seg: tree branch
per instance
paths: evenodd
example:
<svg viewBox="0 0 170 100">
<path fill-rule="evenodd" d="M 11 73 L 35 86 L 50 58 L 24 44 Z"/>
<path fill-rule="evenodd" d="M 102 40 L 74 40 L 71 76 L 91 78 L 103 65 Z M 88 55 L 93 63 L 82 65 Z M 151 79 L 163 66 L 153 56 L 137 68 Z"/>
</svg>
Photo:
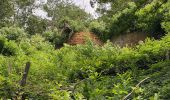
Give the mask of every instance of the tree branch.
<svg viewBox="0 0 170 100">
<path fill-rule="evenodd" d="M 149 77 L 146 77 L 146 78 L 139 82 L 135 87 L 129 94 L 122 98 L 124 99 L 121 100 L 127 100 L 128 97 L 135 91 L 138 86 L 139 88 L 139 85 L 143 83 L 145 80 L 149 79 Z"/>
</svg>

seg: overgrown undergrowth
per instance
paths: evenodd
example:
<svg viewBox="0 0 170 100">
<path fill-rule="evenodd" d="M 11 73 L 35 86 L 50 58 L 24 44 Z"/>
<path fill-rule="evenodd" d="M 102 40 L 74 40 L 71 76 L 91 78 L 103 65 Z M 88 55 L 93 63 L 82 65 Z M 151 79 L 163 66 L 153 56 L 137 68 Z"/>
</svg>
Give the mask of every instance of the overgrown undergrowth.
<svg viewBox="0 0 170 100">
<path fill-rule="evenodd" d="M 0 98 L 5 99 L 20 99 L 24 95 L 28 99 L 45 99 L 68 100 L 72 99 L 75 100 L 79 100 L 83 99 L 94 100 L 98 99 L 99 100 L 116 100 L 121 99 L 127 95 L 133 90 L 132 94 L 128 96 L 129 99 L 140 100 L 149 99 L 151 100 L 166 99 L 170 98 L 170 93 L 169 95 L 170 88 L 169 84 L 170 80 L 170 62 L 169 58 L 170 44 L 170 35 L 168 34 L 160 40 L 147 39 L 142 43 L 133 48 L 127 47 L 120 48 L 119 46 L 115 46 L 108 42 L 104 46 L 100 47 L 96 45 L 89 41 L 84 45 L 70 46 L 65 44 L 65 46 L 59 50 L 55 50 L 54 47 L 41 36 L 39 35 L 34 35 L 30 37 L 22 37 L 22 39 L 14 34 L 15 40 L 12 40 L 13 37 L 8 38 L 7 35 L 1 35 L 0 42 L 0 49 L 1 53 L 0 58 Z M 21 87 L 19 83 L 22 77 L 26 62 L 31 62 L 31 65 L 26 85 L 27 86 Z M 139 87 L 135 87 L 139 82 L 148 77 L 150 78 L 142 82 Z"/>
</svg>

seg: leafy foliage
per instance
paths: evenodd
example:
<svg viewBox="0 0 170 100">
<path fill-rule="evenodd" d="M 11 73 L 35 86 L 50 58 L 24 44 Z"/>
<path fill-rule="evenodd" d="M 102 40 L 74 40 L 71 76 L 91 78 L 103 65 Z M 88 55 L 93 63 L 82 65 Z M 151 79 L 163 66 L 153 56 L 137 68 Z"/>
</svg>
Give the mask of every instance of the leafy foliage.
<svg viewBox="0 0 170 100">
<path fill-rule="evenodd" d="M 84 11 L 69 1 L 57 0 L 48 0 L 47 3 L 38 5 L 34 0 L 2 0 L 0 3 L 0 70 L 0 99 L 4 100 L 9 99 L 19 100 L 23 99 L 44 100 L 52 99 L 57 100 L 87 100 L 117 100 L 125 98 L 135 100 L 155 100 L 164 99 L 166 100 L 170 98 L 170 84 L 169 86 L 170 78 L 170 30 L 169 23 L 170 13 L 169 0 L 119 0 L 98 0 L 102 7 L 100 8 L 102 16 L 98 19 L 94 20 Z M 92 32 L 98 35 L 101 39 L 105 41 L 115 35 L 129 32 L 138 31 L 148 32 L 159 37 L 159 40 L 152 39 L 149 38 L 133 47 L 120 47 L 109 42 L 106 43 L 102 46 L 98 46 L 88 39 L 84 45 L 76 45 L 74 46 L 63 44 L 66 40 L 65 34 L 63 36 L 62 26 L 65 21 L 73 30 L 73 32 L 86 31 L 90 30 Z M 43 19 L 33 14 L 33 10 L 42 7 L 47 12 L 49 19 Z M 25 87 L 20 84 L 24 71 L 27 62 L 31 63 Z M 105 10 L 106 4 L 110 3 L 110 10 Z M 62 45 L 63 47 L 59 49 L 55 49 L 55 45 Z M 159 35 L 166 35 L 162 37 Z"/>
<path fill-rule="evenodd" d="M 24 30 L 17 27 L 11 27 L 7 28 L 9 27 L 3 27 L 5 28 L 1 28 L 0 31 L 0 35 L 7 38 L 9 40 L 20 40 L 22 38 L 26 37 L 27 34 L 24 32 Z"/>
<path fill-rule="evenodd" d="M 39 18 L 35 16 L 30 16 L 28 19 L 27 24 L 27 28 L 25 29 L 29 32 L 28 33 L 32 35 L 33 34 L 40 33 L 40 34 L 44 32 L 46 30 L 47 26 L 47 21 L 44 19 Z"/>
<path fill-rule="evenodd" d="M 104 14 L 100 17 L 100 20 L 102 20 L 108 24 L 105 25 L 110 26 L 109 29 L 107 36 L 108 38 L 113 36 L 114 35 L 126 33 L 136 31 L 144 32 L 148 33 L 152 36 L 156 38 L 160 38 L 163 34 L 164 36 L 165 30 L 168 34 L 169 28 L 168 30 L 169 20 L 169 13 L 169 1 L 167 0 L 149 0 L 151 1 L 143 0 L 138 1 L 136 0 L 127 0 L 126 2 L 122 2 L 122 0 L 113 1 L 105 0 L 98 0 L 101 5 L 107 4 L 109 2 L 111 9 L 107 10 L 100 14 Z M 118 5 L 122 4 L 121 5 L 121 6 Z M 111 6 L 114 5 L 116 6 Z"/>
<path fill-rule="evenodd" d="M 132 2 L 128 3 L 129 6 L 121 12 L 115 15 L 113 15 L 112 19 L 111 23 L 112 21 L 111 27 L 111 31 L 116 34 L 117 32 L 117 34 L 119 33 L 123 33 L 124 31 L 128 31 L 128 29 L 133 28 L 135 16 L 134 15 L 135 9 L 136 11 L 136 6 L 134 2 Z"/>
<path fill-rule="evenodd" d="M 151 77 L 139 87 L 137 87 L 133 93 L 129 98 L 142 98 L 144 99 L 153 98 L 157 96 L 166 100 L 169 96 L 168 91 L 170 90 L 168 85 L 169 79 L 168 74 L 169 76 L 169 61 L 166 57 L 166 54 L 170 47 L 170 39 L 169 34 L 160 40 L 152 40 L 148 39 L 143 43 L 133 48 L 127 47 L 121 48 L 117 46 L 112 46 L 109 42 L 102 47 L 96 46 L 90 40 L 84 45 L 70 46 L 65 44 L 64 47 L 56 51 L 53 46 L 45 40 L 52 38 L 50 34 L 48 38 L 43 38 L 48 37 L 48 33 L 43 37 L 41 35 L 33 35 L 29 38 L 24 38 L 19 41 L 12 41 L 8 38 L 2 36 L 0 43 L 10 48 L 5 47 L 8 52 L 3 52 L 0 58 L 0 87 L 0 96 L 2 99 L 7 98 L 21 98 L 22 95 L 26 95 L 26 99 L 65 99 L 63 100 L 76 99 L 121 99 L 129 93 L 138 82 L 147 77 Z M 26 62 L 31 62 L 31 68 L 28 75 L 27 83 L 25 87 L 21 87 L 19 84 L 24 68 Z M 8 57 L 5 55 L 10 55 Z"/>
<path fill-rule="evenodd" d="M 108 33 L 106 27 L 106 23 L 102 21 L 94 20 L 96 21 L 91 21 L 93 22 L 89 23 L 89 29 L 92 33 L 93 32 L 101 38 L 101 39 L 105 40 L 109 37 L 105 37 L 108 36 L 106 34 Z"/>
<path fill-rule="evenodd" d="M 12 4 L 12 0 L 1 0 L 0 3 L 0 27 L 4 27 L 10 25 L 10 19 L 9 18 L 14 14 L 14 10 Z"/>
</svg>

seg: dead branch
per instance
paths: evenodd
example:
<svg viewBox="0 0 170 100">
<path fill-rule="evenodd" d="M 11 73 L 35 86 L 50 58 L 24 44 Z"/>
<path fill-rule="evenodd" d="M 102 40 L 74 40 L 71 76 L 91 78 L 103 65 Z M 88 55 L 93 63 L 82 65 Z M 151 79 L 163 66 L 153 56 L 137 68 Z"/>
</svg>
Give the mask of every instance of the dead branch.
<svg viewBox="0 0 170 100">
<path fill-rule="evenodd" d="M 146 77 L 146 78 L 139 82 L 131 92 L 124 97 L 123 98 L 122 100 L 127 100 L 128 97 L 135 91 L 138 86 L 139 88 L 139 85 L 143 83 L 145 80 L 149 79 L 149 77 Z"/>
</svg>

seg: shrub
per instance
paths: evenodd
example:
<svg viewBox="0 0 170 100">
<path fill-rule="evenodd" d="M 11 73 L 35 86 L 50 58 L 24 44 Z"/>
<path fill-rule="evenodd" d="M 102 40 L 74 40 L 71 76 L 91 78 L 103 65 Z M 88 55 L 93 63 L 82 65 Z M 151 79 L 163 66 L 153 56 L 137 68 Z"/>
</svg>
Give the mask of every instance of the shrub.
<svg viewBox="0 0 170 100">
<path fill-rule="evenodd" d="M 162 23 L 161 22 L 162 27 L 167 33 L 170 32 L 170 20 L 169 22 L 170 18 L 170 6 L 169 8 L 170 2 L 167 2 L 167 3 L 163 5 L 161 10 L 159 11 L 165 12 L 163 15 L 164 19 Z"/>
<path fill-rule="evenodd" d="M 97 21 L 92 21 L 89 25 L 90 32 L 92 32 L 96 34 L 96 35 L 100 37 L 100 39 L 104 40 L 108 39 L 106 37 L 107 32 L 106 29 L 106 23 L 102 22 L 104 21 L 99 21 L 95 20 Z"/>
<path fill-rule="evenodd" d="M 34 35 L 29 39 L 25 40 L 25 39 L 18 43 L 21 52 L 14 56 L 6 57 L 1 55 L 0 58 L 0 91 L 0 98 L 16 97 L 15 96 L 18 92 L 27 96 L 27 99 L 83 99 L 121 99 L 133 90 L 133 86 L 136 89 L 128 99 L 139 98 L 147 99 L 154 97 L 155 93 L 159 94 L 160 98 L 167 99 L 169 95 L 168 93 L 169 89 L 169 60 L 165 58 L 165 55 L 168 50 L 170 50 L 170 38 L 168 33 L 165 37 L 160 40 L 155 40 L 149 39 L 134 48 L 126 47 L 121 48 L 117 46 L 113 46 L 110 42 L 101 47 L 95 45 L 91 42 L 87 42 L 85 45 L 81 45 L 71 46 L 65 44 L 63 48 L 56 50 L 40 35 Z M 31 62 L 31 66 L 29 72 L 26 86 L 22 88 L 19 85 L 19 81 L 21 80 L 25 66 L 25 62 Z M 138 88 L 134 86 L 147 77 L 151 78 L 142 83 Z M 12 69 L 9 75 L 8 68 L 9 61 L 12 66 Z M 4 43 L 9 42 L 4 39 Z"/>
<path fill-rule="evenodd" d="M 66 20 L 66 22 L 67 22 L 70 27 L 73 31 L 73 32 L 77 32 L 84 31 L 86 28 L 86 22 L 83 20 L 78 19 L 74 20 L 71 19 L 67 17 L 64 18 L 59 21 L 59 22 L 62 28 L 64 26 L 62 26 Z"/>
<path fill-rule="evenodd" d="M 47 31 L 42 34 L 43 37 L 46 37 L 44 38 L 50 42 L 55 45 L 59 44 L 63 44 L 64 41 L 67 41 L 65 39 L 57 29 L 52 30 L 54 31 Z"/>
<path fill-rule="evenodd" d="M 130 31 L 132 29 L 133 31 L 134 27 L 134 24 L 135 20 L 134 20 L 136 17 L 134 14 L 136 10 L 137 7 L 135 3 L 134 2 L 130 2 L 129 4 L 128 2 L 128 7 L 120 12 L 119 12 L 114 15 L 113 16 L 111 20 L 110 33 L 108 37 L 112 37 L 114 35 Z"/>
<path fill-rule="evenodd" d="M 135 14 L 137 17 L 136 26 L 135 24 L 136 29 L 142 31 L 146 32 L 150 32 L 152 36 L 157 37 L 159 38 L 161 34 L 162 35 L 164 32 L 164 31 L 161 26 L 161 24 L 164 19 L 163 17 L 165 12 L 165 9 L 161 9 L 166 7 L 163 6 L 166 5 L 165 1 L 161 0 L 160 1 L 154 0 L 152 2 L 146 5 L 142 8 L 139 10 L 135 12 Z"/>
<path fill-rule="evenodd" d="M 26 34 L 23 29 L 21 29 L 17 27 L 11 27 L 7 28 L 9 27 L 3 27 L 5 28 L 1 28 L 0 31 L 0 35 L 5 37 L 9 40 L 20 40 L 25 37 L 26 37 Z"/>
<path fill-rule="evenodd" d="M 33 46 L 38 50 L 43 51 L 48 50 L 46 51 L 53 50 L 53 46 L 47 41 L 45 41 L 45 37 L 44 39 L 41 35 L 36 34 L 38 35 L 32 35 L 30 39 L 30 43 L 32 47 Z"/>
<path fill-rule="evenodd" d="M 13 56 L 18 54 L 19 53 L 19 49 L 16 43 L 15 42 L 10 40 L 11 41 L 7 41 L 7 39 L 1 36 L 0 39 L 0 50 L 1 54 L 8 56 Z"/>
</svg>

